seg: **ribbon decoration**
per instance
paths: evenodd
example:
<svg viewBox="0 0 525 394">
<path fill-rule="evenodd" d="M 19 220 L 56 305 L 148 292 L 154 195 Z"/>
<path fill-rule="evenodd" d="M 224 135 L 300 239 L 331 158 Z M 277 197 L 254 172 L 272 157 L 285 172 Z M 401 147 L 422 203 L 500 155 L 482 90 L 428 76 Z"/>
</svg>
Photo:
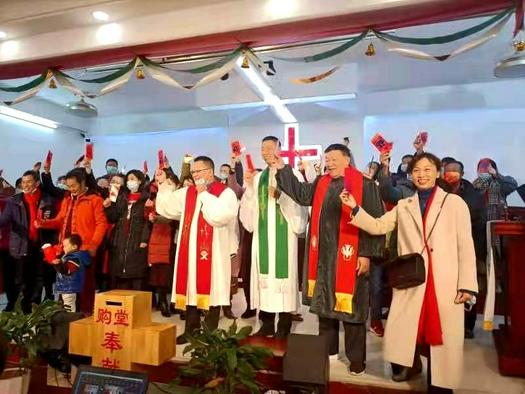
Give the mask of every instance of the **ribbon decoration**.
<svg viewBox="0 0 525 394">
<path fill-rule="evenodd" d="M 18 93 L 26 91 L 34 88 L 38 86 L 47 80 L 49 71 L 47 68 L 41 75 L 29 82 L 22 85 L 16 86 L 14 87 L 0 86 L 0 91 L 9 92 L 14 92 Z"/>
<path fill-rule="evenodd" d="M 21 102 L 33 97 L 46 85 L 47 81 L 51 79 L 53 75 L 53 71 L 48 69 L 44 75 L 44 73 L 39 77 L 32 81 L 27 84 L 17 87 L 18 88 L 24 87 L 25 93 L 19 96 L 12 101 L 6 101 L 3 103 L 9 106 L 14 105 Z M 11 90 L 14 91 L 23 91 L 21 90 Z"/>
<path fill-rule="evenodd" d="M 290 78 L 290 82 L 297 84 L 309 84 L 317 82 L 326 78 L 330 76 L 339 70 L 340 66 L 335 66 L 327 71 L 315 76 L 298 78 Z"/>
<path fill-rule="evenodd" d="M 243 44 L 230 53 L 222 58 L 210 64 L 203 66 L 195 67 L 197 68 L 179 70 L 171 70 L 173 71 L 188 73 L 194 74 L 198 74 L 203 73 L 222 68 L 225 65 L 231 62 L 232 59 L 237 59 L 240 54 L 241 54 L 245 48 Z M 170 70 L 172 69 L 166 68 Z"/>
<path fill-rule="evenodd" d="M 365 38 L 369 31 L 370 30 L 366 30 L 358 36 L 352 38 L 346 42 L 330 50 L 316 54 L 311 56 L 303 57 L 286 58 L 278 57 L 274 57 L 275 59 L 284 61 L 293 62 L 303 62 L 307 63 L 319 61 L 327 59 L 337 55 L 347 50 L 355 45 L 361 41 Z"/>
<path fill-rule="evenodd" d="M 422 45 L 429 45 L 444 44 L 456 41 L 468 37 L 477 33 L 505 18 L 506 18 L 513 12 L 513 8 L 506 10 L 479 24 L 464 30 L 455 33 L 442 36 L 438 36 L 429 38 L 420 38 L 402 37 L 374 30 L 373 31 L 376 36 L 384 38 L 391 41 L 407 44 Z"/>
<path fill-rule="evenodd" d="M 488 30 L 482 35 L 476 39 L 471 41 L 449 53 L 450 54 L 436 56 L 422 51 L 400 46 L 392 42 L 381 33 L 377 35 L 387 46 L 389 52 L 393 52 L 403 56 L 409 57 L 421 60 L 444 61 L 452 58 L 478 47 L 497 36 L 497 35 L 503 28 L 510 18 L 511 14 L 509 13 L 506 18 L 500 21 L 490 29 Z"/>
</svg>

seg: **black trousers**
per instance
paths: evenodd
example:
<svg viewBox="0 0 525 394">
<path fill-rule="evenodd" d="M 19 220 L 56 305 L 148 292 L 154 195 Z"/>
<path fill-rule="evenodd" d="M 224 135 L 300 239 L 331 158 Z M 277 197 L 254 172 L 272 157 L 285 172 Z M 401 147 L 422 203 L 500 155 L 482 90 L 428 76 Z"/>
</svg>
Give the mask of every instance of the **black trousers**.
<svg viewBox="0 0 525 394">
<path fill-rule="evenodd" d="M 345 352 L 347 357 L 350 362 L 358 365 L 366 363 L 366 327 L 365 323 L 351 323 L 343 322 L 343 324 L 345 335 Z M 334 319 L 319 317 L 319 336 L 325 336 L 329 347 L 329 354 L 332 355 L 338 354 L 339 350 L 339 332 L 340 320 Z"/>
<path fill-rule="evenodd" d="M 8 251 L 0 251 L 0 261 L 2 268 L 3 281 L 4 289 L 8 302 L 6 308 L 7 310 L 11 310 L 14 308 L 19 292 L 19 288 L 17 287 L 16 280 L 17 275 L 16 270 L 17 266 L 16 265 L 17 261 L 11 257 Z"/>
<path fill-rule="evenodd" d="M 195 306 L 187 306 L 186 308 L 185 333 L 191 333 L 195 330 L 199 329 L 201 325 L 200 317 L 198 308 Z M 215 330 L 218 326 L 219 319 L 221 306 L 211 306 L 207 312 L 204 318 L 204 323 L 211 331 Z"/>
<path fill-rule="evenodd" d="M 27 313 L 31 311 L 31 304 L 34 303 L 39 304 L 42 299 L 42 292 L 44 281 L 44 264 L 42 252 L 39 246 L 33 245 L 29 247 L 27 256 L 22 257 L 15 262 L 16 270 L 16 278 L 15 282 L 17 289 L 17 296 L 21 292 L 23 296 L 22 303 L 22 309 Z"/>
<path fill-rule="evenodd" d="M 241 253 L 241 271 L 242 283 L 244 295 L 246 300 L 247 310 L 251 309 L 250 304 L 250 295 L 251 273 L 251 267 L 252 263 L 251 254 L 251 248 L 252 244 L 253 234 L 245 230 L 243 231 L 243 235 Z"/>
<path fill-rule="evenodd" d="M 113 289 L 118 289 L 135 290 L 140 291 L 144 290 L 145 284 L 145 278 L 141 277 L 142 278 L 112 278 L 112 282 L 111 287 Z"/>
<path fill-rule="evenodd" d="M 277 327 L 278 332 L 286 335 L 290 333 L 292 324 L 292 314 L 289 312 L 280 312 Z M 276 313 L 259 310 L 259 319 L 263 322 L 263 326 L 267 325 L 273 329 L 275 329 L 275 321 Z"/>
</svg>

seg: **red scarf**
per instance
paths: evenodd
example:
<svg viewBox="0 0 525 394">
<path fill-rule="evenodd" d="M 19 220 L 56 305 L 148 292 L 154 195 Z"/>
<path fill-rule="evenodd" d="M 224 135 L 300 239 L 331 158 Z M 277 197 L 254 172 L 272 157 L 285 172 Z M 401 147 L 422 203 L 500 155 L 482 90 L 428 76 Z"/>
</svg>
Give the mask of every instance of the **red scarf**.
<svg viewBox="0 0 525 394">
<path fill-rule="evenodd" d="M 418 344 L 427 344 L 432 346 L 441 345 L 443 344 L 441 323 L 433 276 L 432 261 L 432 255 L 426 239 L 426 219 L 434 198 L 437 188 L 435 187 L 430 196 L 426 205 L 423 220 L 423 229 L 426 251 L 428 258 L 428 268 L 427 283 L 420 315 L 418 330 L 417 341 Z"/>
<path fill-rule="evenodd" d="M 41 190 L 38 188 L 31 193 L 24 193 L 23 196 L 24 200 L 27 205 L 29 209 L 29 240 L 36 242 L 38 241 L 38 229 L 35 225 L 35 221 L 39 218 L 39 204 L 41 197 Z"/>
<path fill-rule="evenodd" d="M 201 309 L 209 309 L 209 299 L 211 284 L 212 254 L 213 228 L 204 218 L 201 210 L 199 206 L 199 215 L 197 225 L 196 264 L 196 275 L 197 307 Z M 184 213 L 184 220 L 180 229 L 181 233 L 177 263 L 176 288 L 176 309 L 186 309 L 187 295 L 189 254 L 191 226 L 197 203 L 198 192 L 195 186 L 190 186 L 186 193 L 186 197 Z M 208 192 L 217 197 L 228 187 L 217 181 L 208 186 Z"/>
<path fill-rule="evenodd" d="M 352 313 L 352 301 L 356 277 L 359 240 L 359 229 L 350 224 L 351 209 L 343 203 L 339 226 L 338 249 L 336 265 L 335 290 L 335 302 L 334 311 Z M 313 297 L 316 281 L 319 256 L 319 227 L 322 207 L 327 191 L 332 180 L 331 175 L 323 175 L 319 181 L 315 193 L 312 207 L 310 241 L 308 255 L 308 298 Z M 346 167 L 344 178 L 345 189 L 352 193 L 358 204 L 361 205 L 363 192 L 363 175 L 353 167 Z"/>
</svg>

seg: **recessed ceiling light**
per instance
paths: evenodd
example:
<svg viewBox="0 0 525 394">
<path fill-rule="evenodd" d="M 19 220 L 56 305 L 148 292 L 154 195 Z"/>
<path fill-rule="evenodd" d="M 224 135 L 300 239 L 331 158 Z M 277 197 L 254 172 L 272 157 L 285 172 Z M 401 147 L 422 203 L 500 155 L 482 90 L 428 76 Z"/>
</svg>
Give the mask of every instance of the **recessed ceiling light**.
<svg viewBox="0 0 525 394">
<path fill-rule="evenodd" d="M 7 33 L 3 31 L 0 31 L 0 39 L 4 39 L 7 38 Z"/>
<path fill-rule="evenodd" d="M 106 13 L 102 11 L 94 11 L 93 13 L 92 11 L 92 15 L 96 20 L 103 21 L 108 21 L 109 19 L 109 15 Z"/>
</svg>

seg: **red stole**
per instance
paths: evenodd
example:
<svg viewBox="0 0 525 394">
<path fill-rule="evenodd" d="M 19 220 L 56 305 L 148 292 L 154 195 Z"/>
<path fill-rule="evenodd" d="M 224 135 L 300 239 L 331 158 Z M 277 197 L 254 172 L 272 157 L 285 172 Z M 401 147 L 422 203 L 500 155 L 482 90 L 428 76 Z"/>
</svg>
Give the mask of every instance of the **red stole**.
<svg viewBox="0 0 525 394">
<path fill-rule="evenodd" d="M 441 345 L 443 344 L 442 333 L 438 304 L 435 290 L 435 286 L 433 277 L 432 260 L 432 255 L 426 237 L 426 220 L 436 192 L 437 187 L 435 187 L 430 196 L 427 202 L 423 218 L 423 232 L 426 251 L 428 258 L 428 268 L 427 283 L 420 315 L 418 330 L 417 341 L 418 344 L 427 344 L 432 346 Z"/>
<path fill-rule="evenodd" d="M 197 307 L 201 309 L 209 309 L 209 299 L 211 284 L 212 256 L 213 226 L 207 223 L 199 207 L 199 215 L 197 225 L 196 264 L 196 275 Z M 197 203 L 198 192 L 195 186 L 190 186 L 186 193 L 186 197 L 184 213 L 184 220 L 182 224 L 177 263 L 176 288 L 176 308 L 185 310 L 187 301 L 188 271 L 191 226 Z M 208 188 L 209 193 L 217 197 L 228 187 L 219 182 L 213 182 Z"/>
<path fill-rule="evenodd" d="M 39 219 L 39 205 L 42 193 L 40 189 L 36 188 L 32 193 L 24 193 L 23 197 L 29 209 L 29 223 L 28 235 L 30 240 L 34 242 L 38 241 L 38 229 L 35 225 L 35 221 Z"/>
<path fill-rule="evenodd" d="M 352 301 L 355 284 L 359 242 L 359 229 L 350 224 L 351 209 L 342 203 L 339 227 L 338 248 L 336 266 L 335 289 L 335 302 L 334 311 L 352 313 Z M 328 189 L 332 179 L 329 175 L 324 175 L 319 180 L 316 189 L 312 206 L 310 239 L 308 255 L 308 298 L 313 297 L 317 275 L 317 268 L 319 257 L 319 229 L 322 206 Z M 361 205 L 363 194 L 363 175 L 353 167 L 346 167 L 344 178 L 345 189 L 352 193 L 358 204 Z"/>
</svg>

